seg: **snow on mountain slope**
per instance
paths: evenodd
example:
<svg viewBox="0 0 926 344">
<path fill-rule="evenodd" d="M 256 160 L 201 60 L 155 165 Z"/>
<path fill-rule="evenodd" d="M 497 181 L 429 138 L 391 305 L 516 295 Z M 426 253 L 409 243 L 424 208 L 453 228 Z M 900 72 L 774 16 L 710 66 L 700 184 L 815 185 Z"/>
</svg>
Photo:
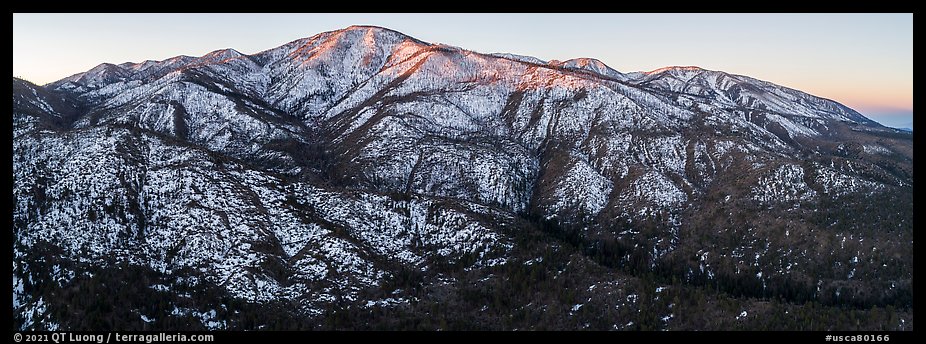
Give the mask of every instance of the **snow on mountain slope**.
<svg viewBox="0 0 926 344">
<path fill-rule="evenodd" d="M 14 167 L 14 280 L 30 280 L 30 249 L 57 242 L 65 259 L 88 264 L 115 258 L 171 277 L 200 279 L 238 298 L 256 303 L 291 302 L 304 314 L 319 316 L 334 303 L 412 305 L 415 296 L 395 286 L 421 275 L 432 285 L 451 285 L 463 275 L 446 276 L 447 271 L 482 271 L 515 259 L 518 234 L 532 228 L 556 228 L 579 250 L 591 247 L 604 266 L 669 266 L 659 271 L 684 271 L 689 258 L 709 245 L 713 253 L 685 274 L 691 282 L 760 277 L 760 283 L 803 283 L 806 270 L 779 274 L 742 267 L 743 253 L 773 256 L 775 247 L 790 247 L 802 254 L 780 254 L 781 265 L 835 272 L 821 262 L 844 257 L 845 252 L 750 229 L 769 221 L 791 221 L 786 226 L 831 226 L 830 215 L 803 213 L 798 209 L 856 197 L 904 198 L 912 184 L 912 135 L 881 127 L 838 103 L 751 78 L 693 67 L 669 67 L 651 72 L 621 73 L 590 57 L 559 62 L 505 54 L 482 54 L 451 46 L 427 43 L 385 28 L 354 26 L 301 39 L 250 56 L 228 48 L 197 57 L 180 56 L 162 61 L 102 65 L 42 87 L 13 79 Z M 898 232 L 868 233 L 882 248 L 863 255 L 873 260 L 888 259 L 886 250 L 905 252 L 903 222 Z M 14 291 L 15 314 L 32 314 L 43 299 Z M 837 291 L 846 275 L 841 270 L 825 276 L 826 290 Z M 900 282 L 905 269 L 887 274 Z M 840 233 L 860 230 L 846 223 Z M 542 232 L 552 238 L 563 238 L 560 232 Z M 877 289 L 875 281 L 858 288 Z"/>
<path fill-rule="evenodd" d="M 108 63 L 103 63 L 86 72 L 80 73 L 64 79 L 58 82 L 66 82 L 77 83 L 89 87 L 96 87 L 118 81 L 124 80 L 132 73 L 129 71 L 122 67 Z"/>
<path fill-rule="evenodd" d="M 488 55 L 490 55 L 523 62 L 542 65 L 547 64 L 547 62 L 536 57 L 520 55 L 508 53 L 492 53 Z"/>
<path fill-rule="evenodd" d="M 694 123 L 711 122 L 716 135 L 747 135 L 745 141 L 731 141 L 750 154 L 773 155 L 800 150 L 794 140 L 833 134 L 832 124 L 840 122 L 868 124 L 861 115 L 836 103 L 754 79 L 691 67 L 670 67 L 646 73 L 622 74 L 593 59 L 578 59 L 541 65 L 510 58 L 474 53 L 454 47 L 425 43 L 391 30 L 366 26 L 356 26 L 299 40 L 248 57 L 233 50 L 220 50 L 199 58 L 190 58 L 180 67 L 151 83 L 128 76 L 77 96 L 87 99 L 105 99 L 95 115 L 79 119 L 78 126 L 106 123 L 133 123 L 236 157 L 267 159 L 291 164 L 293 158 L 265 149 L 271 142 L 291 140 L 304 143 L 321 142 L 335 168 L 333 179 L 385 192 L 418 193 L 502 206 L 511 211 L 527 210 L 534 178 L 550 175 L 539 168 L 541 153 L 553 147 L 569 147 L 587 158 L 597 175 L 607 176 L 606 183 L 618 183 L 633 166 L 668 174 L 675 188 L 691 190 L 692 179 L 711 179 L 711 175 L 691 175 L 686 168 L 686 151 L 696 137 L 668 133 L 688 131 Z M 570 187 L 561 177 L 555 189 Z M 279 170 L 290 174 L 302 172 L 301 168 Z M 584 71 L 576 74 L 564 73 L 560 69 Z"/>
<path fill-rule="evenodd" d="M 575 59 L 571 59 L 563 62 L 555 61 L 550 61 L 551 65 L 562 67 L 568 69 L 589 71 L 599 75 L 618 80 L 623 80 L 626 78 L 623 73 L 621 73 L 613 69 L 596 59 L 590 58 L 579 58 Z"/>
<path fill-rule="evenodd" d="M 377 285 L 388 275 L 379 261 L 395 261 L 425 269 L 435 258 L 423 258 L 432 254 L 452 260 L 468 254 L 486 258 L 505 252 L 505 242 L 490 225 L 473 219 L 471 213 L 492 212 L 476 207 L 471 210 L 435 209 L 435 201 L 417 198 L 407 201 L 395 201 L 386 197 L 360 192 L 345 194 L 297 184 L 289 184 L 269 174 L 209 156 L 208 152 L 176 145 L 155 136 L 126 129 L 101 127 L 79 130 L 65 137 L 45 136 L 19 141 L 13 146 L 15 156 L 33 160 L 16 160 L 14 222 L 25 224 L 17 230 L 17 242 L 28 247 L 38 242 L 58 242 L 65 256 L 76 261 L 106 261 L 107 256 L 152 268 L 168 275 L 189 268 L 202 270 L 204 280 L 224 287 L 235 296 L 254 301 L 288 299 L 305 301 L 306 312 L 317 313 L 314 302 L 334 297 L 356 300 L 358 290 Z M 319 282 L 330 286 L 323 291 L 313 287 Z M 271 265 L 277 270 L 264 270 Z"/>
<path fill-rule="evenodd" d="M 869 125 L 876 124 L 855 111 L 833 101 L 817 97 L 795 90 L 747 77 L 689 66 L 687 67 L 667 67 L 649 72 L 635 74 L 630 78 L 631 82 L 647 88 L 681 94 L 697 96 L 715 102 L 720 106 L 729 108 L 740 107 L 751 110 L 759 110 L 766 112 L 815 118 L 822 118 Z"/>
</svg>

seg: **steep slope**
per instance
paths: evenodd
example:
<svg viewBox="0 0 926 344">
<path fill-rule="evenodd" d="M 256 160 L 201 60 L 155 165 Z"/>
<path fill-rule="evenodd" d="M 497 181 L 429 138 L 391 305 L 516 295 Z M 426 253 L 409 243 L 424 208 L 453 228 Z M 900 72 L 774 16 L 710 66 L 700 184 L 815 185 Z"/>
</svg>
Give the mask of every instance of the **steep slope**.
<svg viewBox="0 0 926 344">
<path fill-rule="evenodd" d="M 277 306 L 306 326 L 376 327 L 365 310 L 392 312 L 416 319 L 432 305 L 454 303 L 469 315 L 449 319 L 458 328 L 523 328 L 537 315 L 541 328 L 724 328 L 727 320 L 698 326 L 693 314 L 724 313 L 717 304 L 693 305 L 684 315 L 651 290 L 656 283 L 679 296 L 711 291 L 711 298 L 751 307 L 773 297 L 783 304 L 762 310 L 771 316 L 811 302 L 833 307 L 807 316 L 820 317 L 848 304 L 866 315 L 889 305 L 912 313 L 912 135 L 882 127 L 841 104 L 751 78 L 692 67 L 673 67 L 646 73 L 621 73 L 592 58 L 547 62 L 508 54 L 482 54 L 446 45 L 430 44 L 381 27 L 355 26 L 302 39 L 249 56 L 228 48 L 202 56 L 101 66 L 40 88 L 14 78 L 14 311 L 19 328 L 80 328 L 58 312 L 44 279 L 65 284 L 104 283 L 90 277 L 113 267 L 149 274 L 161 282 L 140 286 L 167 295 L 156 323 L 140 320 L 122 326 L 177 326 L 181 318 L 209 328 L 260 328 L 260 321 L 226 313 L 218 320 L 215 292 L 245 303 L 255 315 Z M 651 313 L 620 311 L 605 322 L 600 313 L 625 306 L 650 309 Z M 519 321 L 503 317 L 516 307 L 526 313 Z M 191 287 L 194 302 L 175 295 Z M 485 298 L 512 300 L 488 306 Z M 880 319 L 863 326 L 885 326 Z"/>
<path fill-rule="evenodd" d="M 818 119 L 825 119 L 864 124 L 876 127 L 880 126 L 855 111 L 835 102 L 814 96 L 795 90 L 747 77 L 702 69 L 697 67 L 667 67 L 644 73 L 636 73 L 630 78 L 634 83 L 647 88 L 705 99 L 724 107 L 748 110 L 758 110 L 792 116 L 796 115 Z"/>
<path fill-rule="evenodd" d="M 556 61 L 551 61 L 549 64 L 567 69 L 588 71 L 593 73 L 599 75 L 618 80 L 624 80 L 626 79 L 625 75 L 609 67 L 599 60 L 591 58 L 576 58 L 578 59 L 573 59 L 562 62 Z"/>
</svg>

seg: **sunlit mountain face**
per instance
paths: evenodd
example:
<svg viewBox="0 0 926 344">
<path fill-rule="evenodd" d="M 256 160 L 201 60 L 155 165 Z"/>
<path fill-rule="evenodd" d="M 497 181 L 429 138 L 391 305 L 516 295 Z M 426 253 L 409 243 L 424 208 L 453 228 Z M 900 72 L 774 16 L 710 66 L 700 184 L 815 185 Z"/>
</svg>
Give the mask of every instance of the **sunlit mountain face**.
<svg viewBox="0 0 926 344">
<path fill-rule="evenodd" d="M 302 39 L 249 56 L 228 48 L 202 56 L 100 66 L 41 87 L 13 78 L 13 328 L 50 330 L 119 329 L 339 329 L 840 330 L 912 330 L 913 219 L 913 133 L 883 127 L 842 104 L 753 78 L 693 67 L 668 67 L 649 72 L 622 72 L 591 58 L 549 62 L 512 54 L 484 54 L 446 45 L 430 44 L 381 27 L 355 26 Z"/>
</svg>

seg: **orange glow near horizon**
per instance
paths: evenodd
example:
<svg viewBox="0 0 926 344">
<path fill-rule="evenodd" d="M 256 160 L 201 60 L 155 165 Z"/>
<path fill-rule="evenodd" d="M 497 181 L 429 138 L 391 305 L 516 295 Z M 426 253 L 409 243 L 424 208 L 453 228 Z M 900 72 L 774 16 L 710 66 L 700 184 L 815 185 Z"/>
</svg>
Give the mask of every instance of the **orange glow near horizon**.
<svg viewBox="0 0 926 344">
<path fill-rule="evenodd" d="M 833 100 L 860 112 L 864 115 L 868 115 L 873 112 L 899 112 L 906 111 L 913 112 L 913 105 L 912 82 L 908 89 L 904 85 L 888 84 L 877 85 L 867 88 L 851 88 L 852 84 L 834 85 L 823 85 L 815 84 L 788 86 L 817 96 Z"/>
<path fill-rule="evenodd" d="M 822 67 L 815 70 L 777 70 L 763 66 L 756 66 L 748 69 L 728 70 L 724 72 L 746 76 L 765 81 L 838 102 L 859 112 L 866 116 L 884 116 L 888 114 L 900 115 L 905 113 L 913 114 L 913 74 L 897 73 L 889 74 L 877 69 L 862 69 L 850 71 L 841 71 L 835 68 Z"/>
</svg>

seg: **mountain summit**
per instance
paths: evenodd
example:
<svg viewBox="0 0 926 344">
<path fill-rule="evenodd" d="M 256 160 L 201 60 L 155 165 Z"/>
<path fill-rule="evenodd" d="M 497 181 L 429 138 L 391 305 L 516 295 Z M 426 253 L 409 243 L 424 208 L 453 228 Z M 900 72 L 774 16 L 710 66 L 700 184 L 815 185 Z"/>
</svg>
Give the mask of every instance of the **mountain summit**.
<svg viewBox="0 0 926 344">
<path fill-rule="evenodd" d="M 399 329 L 912 329 L 912 134 L 884 127 L 836 102 L 749 77 L 686 66 L 624 74 L 592 58 L 548 62 L 514 54 L 484 54 L 446 45 L 427 43 L 385 28 L 354 26 L 301 39 L 249 56 L 228 48 L 201 56 L 100 66 L 41 87 L 13 78 L 13 326 L 22 330 L 143 329 Z"/>
</svg>

